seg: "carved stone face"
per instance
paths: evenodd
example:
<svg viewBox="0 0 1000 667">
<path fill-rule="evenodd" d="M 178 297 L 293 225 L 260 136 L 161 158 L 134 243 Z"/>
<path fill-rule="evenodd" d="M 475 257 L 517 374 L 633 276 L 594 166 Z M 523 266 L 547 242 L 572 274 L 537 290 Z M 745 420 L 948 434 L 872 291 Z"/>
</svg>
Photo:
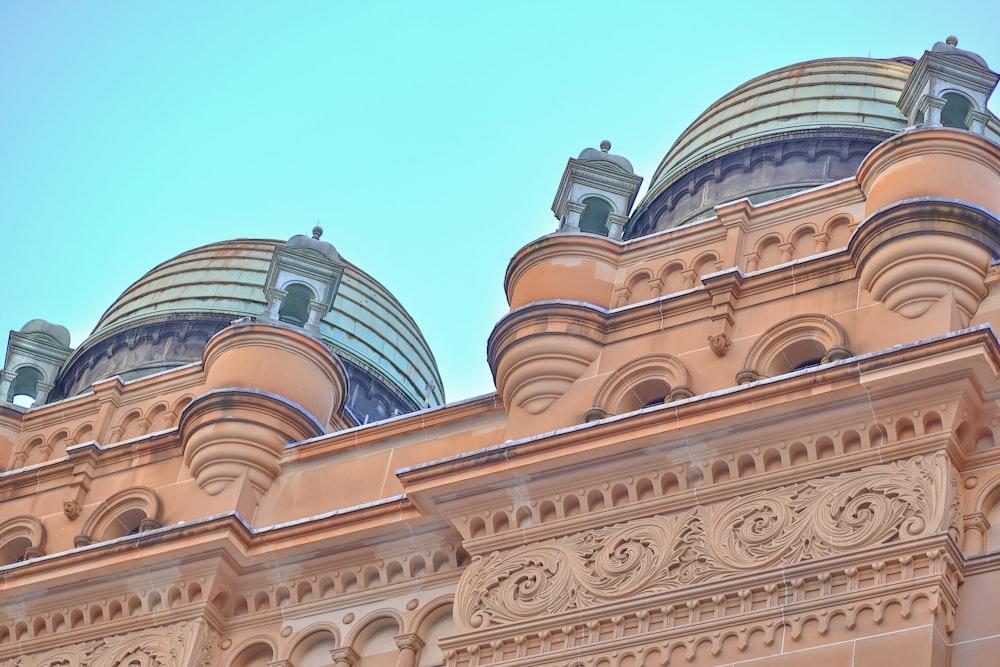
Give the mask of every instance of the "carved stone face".
<svg viewBox="0 0 1000 667">
<path fill-rule="evenodd" d="M 80 514 L 82 510 L 82 506 L 77 501 L 74 500 L 70 501 L 65 501 L 63 504 L 63 510 L 68 519 L 75 520 Z"/>
</svg>

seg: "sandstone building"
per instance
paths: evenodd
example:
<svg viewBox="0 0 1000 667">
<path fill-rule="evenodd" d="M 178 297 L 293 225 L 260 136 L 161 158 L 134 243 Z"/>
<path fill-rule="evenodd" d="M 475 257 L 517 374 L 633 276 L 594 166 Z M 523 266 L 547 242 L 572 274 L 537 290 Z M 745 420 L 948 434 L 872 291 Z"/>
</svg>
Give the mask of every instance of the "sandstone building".
<svg viewBox="0 0 1000 667">
<path fill-rule="evenodd" d="M 193 249 L 152 269 L 112 303 L 88 338 L 73 349 L 65 328 L 37 319 L 10 335 L 0 386 L 0 664 L 4 667 L 265 667 L 589 667 L 854 665 L 926 667 L 994 665 L 1000 645 L 1000 344 L 1000 121 L 986 108 L 999 76 L 951 37 L 916 59 L 835 58 L 796 64 L 753 79 L 718 100 L 678 138 L 635 203 L 642 179 L 606 142 L 569 160 L 552 203 L 559 229 L 524 246 L 511 260 L 504 285 L 510 306 L 486 344 L 497 393 L 446 404 L 434 359 L 416 324 L 389 292 L 315 233 L 286 241 L 238 240 Z"/>
</svg>

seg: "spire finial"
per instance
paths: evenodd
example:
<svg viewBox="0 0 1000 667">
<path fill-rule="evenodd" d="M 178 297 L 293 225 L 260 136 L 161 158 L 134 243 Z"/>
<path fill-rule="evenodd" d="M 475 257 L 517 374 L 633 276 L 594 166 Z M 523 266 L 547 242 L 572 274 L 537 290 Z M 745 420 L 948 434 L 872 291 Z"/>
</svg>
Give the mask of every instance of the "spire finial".
<svg viewBox="0 0 1000 667">
<path fill-rule="evenodd" d="M 313 227 L 312 232 L 312 238 L 319 240 L 323 233 L 323 230 L 321 226 L 320 227 L 317 220 L 317 225 Z"/>
<path fill-rule="evenodd" d="M 958 41 L 957 37 L 953 35 L 949 35 L 946 39 L 945 41 L 947 45 L 954 47 L 956 47 L 958 43 Z"/>
<path fill-rule="evenodd" d="M 611 141 L 605 139 L 605 140 L 601 141 L 600 146 L 600 150 L 605 153 L 609 153 L 611 146 Z"/>
</svg>

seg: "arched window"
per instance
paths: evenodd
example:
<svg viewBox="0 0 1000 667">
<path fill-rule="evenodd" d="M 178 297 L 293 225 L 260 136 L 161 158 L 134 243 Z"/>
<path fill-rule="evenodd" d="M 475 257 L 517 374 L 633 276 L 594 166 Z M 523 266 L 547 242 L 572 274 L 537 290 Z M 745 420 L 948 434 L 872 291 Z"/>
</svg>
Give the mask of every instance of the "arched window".
<svg viewBox="0 0 1000 667">
<path fill-rule="evenodd" d="M 118 492 L 106 500 L 102 508 L 93 514 L 84 527 L 83 535 L 96 542 L 114 539 L 158 527 L 159 501 L 154 491 L 145 487 L 132 487 Z"/>
<path fill-rule="evenodd" d="M 298 667 L 325 667 L 331 664 L 331 652 L 337 645 L 336 637 L 331 630 L 325 628 L 311 632 L 298 643 L 291 655 L 291 663 Z"/>
<path fill-rule="evenodd" d="M 580 225 L 580 230 L 584 232 L 603 235 L 608 235 L 608 222 L 611 211 L 610 205 L 602 199 L 592 197 L 582 200 L 586 207 L 581 216 Z"/>
<path fill-rule="evenodd" d="M 0 565 L 5 565 L 18 562 L 24 559 L 24 555 L 28 548 L 32 546 L 28 538 L 18 536 L 6 541 L 0 548 Z"/>
<path fill-rule="evenodd" d="M 25 366 L 17 370 L 15 378 L 11 386 L 7 399 L 10 402 L 20 407 L 30 408 L 33 404 L 38 394 L 39 384 L 42 379 L 42 373 L 37 369 L 29 366 Z"/>
<path fill-rule="evenodd" d="M 42 554 L 41 548 L 44 543 L 45 535 L 44 527 L 38 519 L 30 516 L 19 516 L 6 521 L 0 524 L 0 566 L 15 563 L 33 557 L 29 549 L 33 551 L 35 556 Z"/>
<path fill-rule="evenodd" d="M 235 659 L 230 664 L 231 667 L 265 667 L 273 661 L 275 653 L 273 648 L 264 642 L 258 642 L 240 651 Z"/>
<path fill-rule="evenodd" d="M 941 112 L 941 122 L 943 126 L 965 129 L 969 129 L 966 120 L 968 114 L 972 106 L 970 102 L 964 96 L 954 93 L 944 93 L 943 98 L 947 101 Z"/>
<path fill-rule="evenodd" d="M 826 355 L 826 350 L 818 340 L 798 340 L 784 348 L 776 355 L 767 371 L 767 375 L 774 376 L 793 371 L 819 365 Z"/>
<path fill-rule="evenodd" d="M 288 287 L 279 312 L 279 317 L 280 321 L 298 326 L 302 326 L 308 321 L 309 305 L 313 297 L 313 293 L 308 287 L 298 284 L 294 284 Z"/>
<path fill-rule="evenodd" d="M 753 345 L 747 357 L 744 368 L 737 376 L 737 381 L 741 382 L 780 375 L 819 364 L 825 361 L 834 361 L 852 356 L 846 348 L 846 334 L 839 324 L 827 316 L 816 314 L 804 314 L 787 319 L 764 332 Z"/>
<path fill-rule="evenodd" d="M 689 373 L 680 361 L 670 355 L 656 354 L 644 356 L 629 363 L 612 374 L 595 396 L 595 408 L 602 414 L 622 414 L 669 401 L 691 396 L 692 392 L 688 387 Z"/>
</svg>

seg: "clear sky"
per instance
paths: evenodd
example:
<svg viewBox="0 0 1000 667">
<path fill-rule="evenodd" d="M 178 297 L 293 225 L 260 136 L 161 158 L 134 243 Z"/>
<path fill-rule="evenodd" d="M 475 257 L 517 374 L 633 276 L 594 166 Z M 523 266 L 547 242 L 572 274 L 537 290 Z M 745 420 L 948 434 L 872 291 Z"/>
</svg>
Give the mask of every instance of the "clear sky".
<svg viewBox="0 0 1000 667">
<path fill-rule="evenodd" d="M 414 316 L 436 355 L 450 402 L 494 390 L 484 351 L 493 324 L 507 311 L 502 279 L 510 256 L 525 243 L 556 228 L 550 206 L 567 159 L 607 137 L 647 181 L 675 137 L 707 106 L 743 81 L 792 62 L 832 56 L 915 57 L 950 34 L 1000 69 L 1000 1 L 954 2 L 616 2 L 550 1 L 456 2 L 187 2 L 0 0 L 0 255 L 5 283 L 0 294 L 0 337 L 37 317 L 69 327 L 75 347 L 124 288 L 156 264 L 197 245 L 238 237 L 286 239 L 320 222 L 340 253 L 384 283 Z"/>
</svg>

